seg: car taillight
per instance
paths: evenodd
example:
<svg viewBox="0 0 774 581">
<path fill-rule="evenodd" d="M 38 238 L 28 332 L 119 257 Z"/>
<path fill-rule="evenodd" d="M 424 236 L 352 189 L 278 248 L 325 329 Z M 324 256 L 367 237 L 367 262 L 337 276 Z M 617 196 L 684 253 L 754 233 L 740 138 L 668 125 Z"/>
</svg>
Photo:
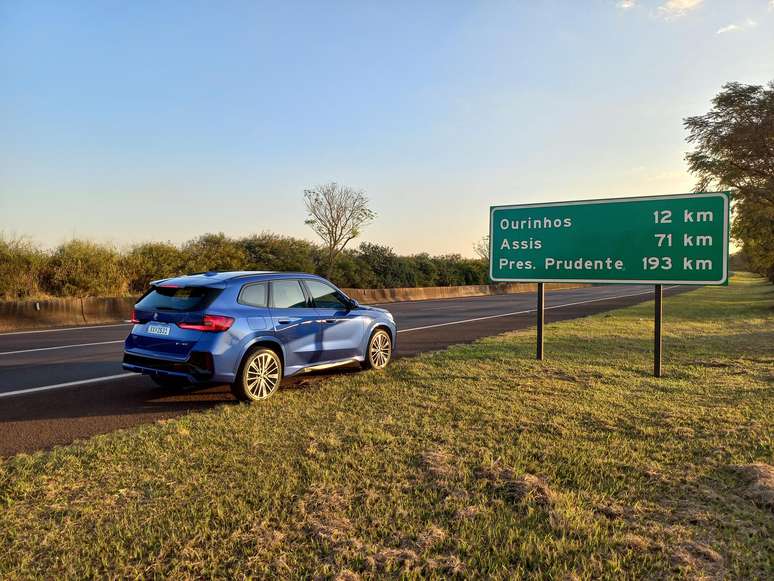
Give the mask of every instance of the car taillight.
<svg viewBox="0 0 774 581">
<path fill-rule="evenodd" d="M 140 321 L 137 317 L 136 310 L 132 309 L 131 317 L 129 322 L 133 324 L 138 324 L 141 322 Z"/>
<path fill-rule="evenodd" d="M 220 332 L 228 330 L 234 324 L 234 318 L 225 316 L 215 315 L 204 315 L 204 316 L 201 322 L 179 322 L 178 326 L 183 329 L 210 332 Z"/>
</svg>

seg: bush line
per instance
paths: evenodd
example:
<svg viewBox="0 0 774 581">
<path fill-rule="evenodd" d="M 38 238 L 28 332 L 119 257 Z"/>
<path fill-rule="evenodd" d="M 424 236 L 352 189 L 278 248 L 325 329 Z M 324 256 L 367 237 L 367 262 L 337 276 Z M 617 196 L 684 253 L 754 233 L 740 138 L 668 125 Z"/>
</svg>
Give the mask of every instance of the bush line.
<svg viewBox="0 0 774 581">
<path fill-rule="evenodd" d="M 324 273 L 327 265 L 323 249 L 318 245 L 301 239 L 265 232 L 242 238 L 231 238 L 222 233 L 208 233 L 179 245 L 166 242 L 145 242 L 122 251 L 111 245 L 78 239 L 69 240 L 50 251 L 46 251 L 25 239 L 16 237 L 0 237 L 0 299 L 7 300 L 53 297 L 81 297 L 122 296 L 142 293 L 151 280 L 195 272 L 241 270 L 267 270 Z M 346 250 L 339 256 L 331 278 L 339 286 L 349 288 L 390 288 L 471 285 L 488 284 L 488 266 L 484 260 L 465 258 L 457 254 L 434 256 L 424 253 L 400 257 L 388 246 L 362 242 L 358 248 Z"/>
</svg>

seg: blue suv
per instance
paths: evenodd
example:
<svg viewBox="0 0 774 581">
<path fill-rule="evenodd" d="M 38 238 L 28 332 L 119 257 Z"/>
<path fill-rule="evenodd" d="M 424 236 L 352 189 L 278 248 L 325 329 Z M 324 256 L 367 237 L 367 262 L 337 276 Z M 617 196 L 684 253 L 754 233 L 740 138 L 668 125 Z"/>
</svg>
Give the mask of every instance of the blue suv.
<svg viewBox="0 0 774 581">
<path fill-rule="evenodd" d="M 149 375 L 157 384 L 170 387 L 215 382 L 229 382 L 237 399 L 248 401 L 264 400 L 277 390 L 282 378 L 304 372 L 357 363 L 366 368 L 382 369 L 388 364 L 396 345 L 397 330 L 392 315 L 384 309 L 361 305 L 325 279 L 305 273 L 250 272 L 209 272 L 155 281 L 136 304 L 132 316 L 133 327 L 125 342 L 123 369 Z"/>
</svg>

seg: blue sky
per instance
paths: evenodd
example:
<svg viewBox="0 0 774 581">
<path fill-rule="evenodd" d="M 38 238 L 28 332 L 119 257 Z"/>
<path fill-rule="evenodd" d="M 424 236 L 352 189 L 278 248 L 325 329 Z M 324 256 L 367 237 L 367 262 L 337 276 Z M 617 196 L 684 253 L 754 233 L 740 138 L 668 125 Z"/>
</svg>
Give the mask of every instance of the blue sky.
<svg viewBox="0 0 774 581">
<path fill-rule="evenodd" d="M 366 191 L 378 216 L 361 239 L 390 245 L 400 252 L 471 253 L 472 244 L 487 231 L 489 205 L 690 191 L 694 181 L 685 171 L 683 117 L 707 111 L 712 97 L 725 82 L 764 83 L 774 78 L 774 0 L 609 0 L 530 2 L 364 2 L 360 1 L 214 2 L 57 2 L 0 0 L 0 231 L 53 246 L 75 235 L 122 246 L 144 240 L 184 240 L 210 230 L 236 236 L 266 230 L 314 239 L 304 222 L 303 188 L 334 180 Z"/>
</svg>

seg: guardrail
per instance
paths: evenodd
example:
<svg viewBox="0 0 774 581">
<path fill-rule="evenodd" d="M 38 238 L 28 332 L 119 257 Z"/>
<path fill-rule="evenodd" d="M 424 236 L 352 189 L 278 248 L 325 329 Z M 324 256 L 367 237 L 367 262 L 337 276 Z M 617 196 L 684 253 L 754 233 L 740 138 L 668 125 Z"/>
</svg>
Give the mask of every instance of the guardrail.
<svg viewBox="0 0 774 581">
<path fill-rule="evenodd" d="M 129 318 L 133 306 L 137 299 L 136 297 L 104 297 L 100 298 L 55 298 L 37 301 L 0 301 L 0 330 L 5 331 L 30 329 L 61 326 L 73 326 L 124 321 Z"/>
<path fill-rule="evenodd" d="M 0 331 L 24 330 L 62 326 L 74 326 L 122 322 L 128 319 L 137 297 L 104 297 L 102 298 L 55 298 L 42 300 L 18 301 L 0 301 Z M 536 291 L 536 284 L 528 283 L 506 283 L 508 284 L 379 289 L 342 289 L 350 296 L 365 304 L 466 297 L 510 294 Z M 567 288 L 577 288 L 591 285 L 558 283 L 549 285 L 552 289 Z"/>
<path fill-rule="evenodd" d="M 422 300 L 443 299 L 479 296 L 500 295 L 530 292 L 535 292 L 537 288 L 537 283 L 499 283 L 501 284 L 439 287 L 424 287 L 377 289 L 344 289 L 346 293 L 360 302 L 367 304 Z M 584 284 L 557 283 L 550 285 L 551 290 L 586 287 L 592 285 Z"/>
</svg>

